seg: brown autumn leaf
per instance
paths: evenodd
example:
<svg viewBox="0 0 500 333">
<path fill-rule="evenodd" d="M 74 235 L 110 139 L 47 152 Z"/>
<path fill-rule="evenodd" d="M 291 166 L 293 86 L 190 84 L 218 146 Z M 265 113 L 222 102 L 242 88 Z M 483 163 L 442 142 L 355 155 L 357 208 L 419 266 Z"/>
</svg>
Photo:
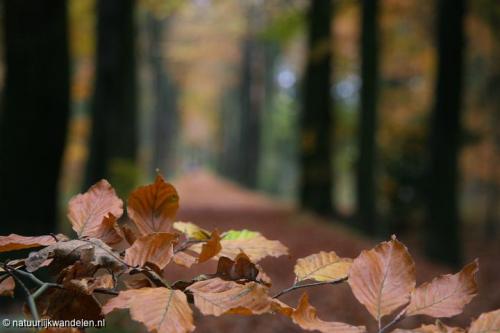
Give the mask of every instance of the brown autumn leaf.
<svg viewBox="0 0 500 333">
<path fill-rule="evenodd" d="M 96 229 L 96 235 L 95 237 L 100 239 L 104 242 L 109 245 L 114 245 L 119 243 L 126 237 L 122 231 L 117 222 L 117 218 L 111 213 L 104 217 L 101 223 Z"/>
<path fill-rule="evenodd" d="M 125 225 L 120 225 L 119 227 L 125 239 L 129 245 L 132 245 L 135 241 L 137 238 L 137 237 L 134 232 L 129 226 Z"/>
<path fill-rule="evenodd" d="M 69 201 L 68 208 L 68 218 L 71 222 L 73 228 L 79 237 L 101 238 L 102 227 L 103 219 L 110 213 L 119 218 L 123 213 L 123 204 L 122 200 L 118 198 L 112 186 L 104 179 L 91 186 L 86 193 L 76 195 Z"/>
<path fill-rule="evenodd" d="M 181 333 L 192 332 L 194 329 L 192 311 L 188 304 L 185 294 L 178 290 L 172 290 L 165 288 L 142 288 L 140 289 L 133 289 L 120 292 L 118 296 L 111 299 L 104 305 L 102 310 L 105 315 L 116 309 L 129 309 L 132 319 L 143 323 L 149 331 L 160 333 Z"/>
<path fill-rule="evenodd" d="M 393 236 L 391 240 L 386 242 L 382 242 L 374 248 L 368 251 L 363 251 L 353 262 L 349 273 L 348 282 L 357 300 L 364 305 L 370 314 L 378 321 L 384 316 L 390 314 L 397 308 L 406 304 L 410 301 L 410 294 L 415 287 L 415 264 L 406 247 Z"/>
<path fill-rule="evenodd" d="M 8 296 L 13 297 L 14 295 L 15 283 L 14 278 L 5 273 L 5 272 L 1 267 L 0 269 L 0 296 Z"/>
<path fill-rule="evenodd" d="M 339 322 L 329 322 L 321 320 L 317 315 L 317 310 L 309 304 L 308 295 L 304 292 L 299 302 L 297 309 L 292 312 L 291 317 L 293 321 L 303 329 L 312 331 L 317 330 L 324 333 L 356 333 L 367 332 L 364 326 L 354 326 Z"/>
<path fill-rule="evenodd" d="M 155 233 L 141 237 L 134 242 L 132 246 L 127 249 L 125 253 L 125 262 L 129 265 L 139 267 L 143 266 L 147 263 L 153 264 L 161 270 L 170 262 L 173 256 L 173 244 L 176 240 L 177 235 L 169 233 L 162 232 L 160 233 Z"/>
<path fill-rule="evenodd" d="M 73 279 L 65 280 L 63 284 L 65 288 L 69 290 L 73 290 L 84 294 L 91 295 L 95 289 L 110 289 L 114 288 L 114 280 L 112 274 L 106 274 L 95 277 L 89 277 L 77 279 Z"/>
<path fill-rule="evenodd" d="M 267 288 L 255 282 L 251 282 L 244 284 L 223 280 L 219 278 L 214 278 L 194 283 L 185 289 L 191 292 L 194 298 L 194 302 L 198 309 L 205 315 L 210 315 L 219 316 L 225 313 L 246 314 L 262 314 L 270 311 L 272 299 L 269 297 Z"/>
<path fill-rule="evenodd" d="M 198 263 L 202 263 L 207 261 L 218 254 L 221 250 L 222 249 L 220 241 L 220 236 L 217 230 L 214 230 L 211 234 L 209 240 L 202 245 L 201 251 L 198 258 Z"/>
<path fill-rule="evenodd" d="M 189 268 L 194 264 L 197 262 L 197 258 L 193 255 L 190 254 L 185 252 L 186 251 L 182 251 L 174 254 L 173 260 L 175 264 Z"/>
<path fill-rule="evenodd" d="M 215 276 L 227 280 L 237 281 L 238 280 L 242 280 L 256 281 L 259 271 L 255 264 L 251 262 L 249 258 L 244 253 L 240 253 L 235 259 L 234 261 L 226 257 L 219 258 L 217 269 Z"/>
<path fill-rule="evenodd" d="M 294 308 L 279 300 L 280 299 L 273 298 L 272 300 L 271 307 L 271 311 L 274 313 L 279 313 L 286 316 L 287 317 L 291 317 L 293 313 L 295 310 Z"/>
<path fill-rule="evenodd" d="M 245 230 L 236 231 L 234 230 L 229 230 L 223 234 L 220 243 L 222 248 L 218 255 L 213 258 L 217 259 L 223 256 L 233 260 L 237 257 L 239 253 L 243 252 L 255 263 L 268 256 L 277 257 L 288 254 L 288 250 L 281 242 L 274 240 L 269 240 L 260 234 L 261 233 Z M 189 248 L 198 253 L 201 252 L 201 244 L 195 244 Z"/>
<path fill-rule="evenodd" d="M 129 216 L 136 225 L 139 231 L 142 236 L 157 232 L 169 232 L 172 226 L 172 222 L 176 214 L 179 204 L 179 197 L 174 187 L 168 183 L 159 174 L 154 183 L 149 185 L 140 187 L 133 191 L 129 197 L 127 210 Z"/>
<path fill-rule="evenodd" d="M 297 260 L 294 270 L 298 282 L 306 280 L 325 281 L 331 281 L 340 280 L 346 278 L 348 275 L 349 270 L 352 263 L 352 259 L 338 257 L 334 251 L 328 252 L 321 251 L 321 252 L 314 254 L 308 256 Z"/>
<path fill-rule="evenodd" d="M 392 332 L 396 333 L 465 333 L 465 330 L 459 327 L 451 327 L 444 324 L 438 320 L 437 320 L 435 324 L 430 324 L 428 325 L 424 324 L 417 328 L 411 329 L 397 329 Z"/>
<path fill-rule="evenodd" d="M 496 333 L 500 332 L 500 309 L 497 310 L 481 314 L 477 319 L 472 322 L 468 331 L 470 333 Z"/>
<path fill-rule="evenodd" d="M 138 289 L 145 288 L 154 287 L 152 282 L 148 279 L 143 277 L 139 277 L 137 278 L 130 278 L 123 281 L 125 286 L 129 289 Z"/>
<path fill-rule="evenodd" d="M 48 259 L 53 258 L 53 262 L 51 263 L 51 267 L 58 267 L 62 268 L 73 264 L 79 260 L 90 263 L 96 266 L 106 268 L 114 272 L 122 271 L 126 266 L 125 262 L 107 245 L 99 239 L 89 239 L 87 240 L 74 240 L 56 243 L 36 252 L 32 252 L 25 261 L 27 271 L 32 272 L 39 268 Z"/>
<path fill-rule="evenodd" d="M 475 280 L 475 275 L 478 270 L 478 261 L 477 260 L 467 265 L 459 272 L 453 275 L 449 274 L 438 277 L 429 282 L 423 284 L 413 291 L 410 304 L 406 312 L 406 316 L 422 314 L 434 317 L 450 317 L 461 313 L 465 305 L 470 302 L 477 293 L 477 284 Z"/>
<path fill-rule="evenodd" d="M 70 320 L 74 319 L 81 320 L 98 320 L 103 319 L 101 312 L 101 306 L 94 296 L 85 294 L 71 290 L 64 289 L 50 288 L 35 300 L 41 318 L 45 318 L 57 320 Z"/>
<path fill-rule="evenodd" d="M 36 247 L 48 246 L 54 244 L 59 240 L 65 240 L 68 238 L 62 234 L 54 235 L 56 236 L 48 235 L 31 237 L 27 236 L 23 236 L 15 234 L 11 234 L 7 236 L 0 236 L 0 252 L 6 252 L 11 251 L 31 248 Z"/>
</svg>

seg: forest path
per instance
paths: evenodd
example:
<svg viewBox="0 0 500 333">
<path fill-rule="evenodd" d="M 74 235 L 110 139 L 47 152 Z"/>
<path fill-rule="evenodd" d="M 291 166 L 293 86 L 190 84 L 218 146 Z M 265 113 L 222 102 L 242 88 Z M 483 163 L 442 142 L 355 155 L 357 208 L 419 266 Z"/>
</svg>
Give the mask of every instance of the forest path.
<svg viewBox="0 0 500 333">
<path fill-rule="evenodd" d="M 291 205 L 278 202 L 261 194 L 249 191 L 205 171 L 195 171 L 172 182 L 179 192 L 181 208 L 178 215 L 179 220 L 190 221 L 210 230 L 216 228 L 220 231 L 231 229 L 246 229 L 258 231 L 268 238 L 279 240 L 290 249 L 290 257 L 267 258 L 260 262 L 265 271 L 273 280 L 272 292 L 277 291 L 292 285 L 294 277 L 293 267 L 297 259 L 320 251 L 335 251 L 338 255 L 355 258 L 362 250 L 372 248 L 377 242 L 366 238 L 339 224 L 300 212 Z M 367 325 L 372 332 L 375 328 L 375 323 L 370 319 L 367 311 L 356 300 L 346 283 L 341 285 L 308 288 L 311 303 L 318 308 L 318 315 L 325 320 L 337 320 L 359 325 Z M 489 249 L 480 256 L 480 295 L 467 307 L 465 313 L 450 320 L 443 320 L 447 324 L 465 325 L 470 322 L 470 317 L 477 317 L 479 313 L 500 307 L 500 267 L 498 267 L 498 254 L 494 255 Z M 249 317 L 242 316 L 208 317 L 201 318 L 197 315 L 197 332 L 301 332 L 298 328 L 287 319 L 269 315 Z M 453 272 L 449 268 L 431 263 L 423 259 L 409 246 L 417 265 L 417 285 L 440 274 Z M 295 306 L 304 289 L 285 295 L 281 299 L 291 305 Z M 196 269 L 200 273 L 215 270 L 214 262 L 200 265 Z M 404 321 L 406 327 L 416 327 L 415 319 L 409 318 Z M 173 276 L 188 278 L 181 269 L 174 269 Z M 425 322 L 433 322 L 430 318 Z"/>
</svg>

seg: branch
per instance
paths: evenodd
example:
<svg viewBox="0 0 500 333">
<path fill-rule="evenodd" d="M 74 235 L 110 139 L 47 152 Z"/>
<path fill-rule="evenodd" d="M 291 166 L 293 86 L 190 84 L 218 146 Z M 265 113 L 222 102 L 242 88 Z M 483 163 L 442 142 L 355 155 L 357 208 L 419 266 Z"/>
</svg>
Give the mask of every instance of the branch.
<svg viewBox="0 0 500 333">
<path fill-rule="evenodd" d="M 330 284 L 331 285 L 339 284 L 347 280 L 347 277 L 341 279 L 330 281 L 325 281 L 317 282 L 302 284 L 298 284 L 296 283 L 290 287 L 283 290 L 274 295 L 273 298 L 278 298 L 283 295 L 292 291 L 303 288 Z"/>
<path fill-rule="evenodd" d="M 406 312 L 408 308 L 407 306 L 395 317 L 394 317 L 392 321 L 391 321 L 383 327 L 381 329 L 379 326 L 379 330 L 378 333 L 385 333 L 395 325 L 401 321 L 406 318 Z"/>
</svg>

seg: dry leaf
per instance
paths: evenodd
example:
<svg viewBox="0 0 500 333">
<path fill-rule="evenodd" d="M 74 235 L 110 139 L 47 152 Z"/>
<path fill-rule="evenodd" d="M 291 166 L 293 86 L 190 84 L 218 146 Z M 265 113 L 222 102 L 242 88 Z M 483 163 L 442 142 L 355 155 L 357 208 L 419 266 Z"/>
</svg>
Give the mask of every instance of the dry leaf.
<svg viewBox="0 0 500 333">
<path fill-rule="evenodd" d="M 226 280 L 231 280 L 235 281 L 245 279 L 243 280 L 256 281 L 259 271 L 255 264 L 252 263 L 248 257 L 244 253 L 240 253 L 235 259 L 234 261 L 226 257 L 219 258 L 217 269 L 216 276 Z"/>
<path fill-rule="evenodd" d="M 6 274 L 1 274 L 1 273 L 6 272 L 1 268 L 0 268 L 0 296 L 8 296 L 13 297 L 14 295 L 15 283 L 14 279 Z"/>
<path fill-rule="evenodd" d="M 324 252 L 322 251 L 318 253 L 310 255 L 304 258 L 298 259 L 294 269 L 297 278 L 297 282 L 309 279 L 319 281 L 333 281 L 343 279 L 347 277 L 350 267 L 352 263 L 352 259 L 338 257 L 336 253 L 332 251 L 330 252 Z"/>
<path fill-rule="evenodd" d="M 216 278 L 206 280 L 197 282 L 185 289 L 193 293 L 194 302 L 198 309 L 205 315 L 210 315 L 219 316 L 225 313 L 250 314 L 262 314 L 270 311 L 272 299 L 268 296 L 268 292 L 267 288 L 254 282 L 250 282 L 245 284 L 240 284 L 232 281 L 228 281 Z"/>
<path fill-rule="evenodd" d="M 175 222 L 173 225 L 174 229 L 175 229 L 181 232 L 187 236 L 188 238 L 198 240 L 207 240 L 211 237 L 209 232 L 190 222 L 184 222 L 178 221 L 180 222 Z"/>
<path fill-rule="evenodd" d="M 268 256 L 277 257 L 288 254 L 288 250 L 281 242 L 273 240 L 269 240 L 259 233 L 246 230 L 238 231 L 230 230 L 224 234 L 220 242 L 222 249 L 215 258 L 219 258 L 224 256 L 234 260 L 240 252 L 243 252 L 255 263 Z M 198 253 L 201 252 L 201 244 L 196 244 L 189 248 Z"/>
<path fill-rule="evenodd" d="M 134 232 L 129 226 L 125 225 L 122 225 L 118 227 L 120 228 L 122 235 L 123 233 L 124 237 L 129 244 L 130 245 L 132 245 L 135 241 L 137 238 Z"/>
<path fill-rule="evenodd" d="M 396 333 L 465 333 L 465 330 L 461 328 L 457 327 L 451 327 L 444 324 L 438 320 L 437 319 L 435 324 L 426 325 L 424 324 L 418 328 L 412 329 L 397 329 L 392 332 Z"/>
<path fill-rule="evenodd" d="M 108 301 L 103 307 L 103 313 L 107 314 L 116 309 L 129 309 L 131 314 L 132 319 L 143 323 L 149 331 L 160 333 L 181 333 L 190 332 L 194 330 L 192 311 L 187 302 L 186 295 L 181 291 L 164 288 L 142 288 L 123 291 L 116 297 Z"/>
<path fill-rule="evenodd" d="M 179 205 L 179 197 L 174 187 L 168 183 L 158 174 L 155 183 L 145 186 L 140 187 L 133 191 L 129 197 L 127 210 L 129 216 L 136 225 L 139 231 L 142 236 L 156 232 L 169 232 Z"/>
<path fill-rule="evenodd" d="M 68 238 L 61 234 L 53 236 L 49 235 L 43 236 L 37 236 L 33 237 L 23 236 L 15 234 L 11 234 L 7 236 L 0 236 L 0 252 L 6 252 L 11 251 L 31 248 L 36 247 L 48 246 L 57 243 L 56 239 L 59 240 L 65 240 Z"/>
<path fill-rule="evenodd" d="M 154 287 L 152 283 L 149 279 L 140 277 L 138 278 L 133 278 L 125 280 L 124 281 L 125 286 L 129 289 L 137 289 Z"/>
<path fill-rule="evenodd" d="M 183 251 L 174 254 L 173 260 L 176 264 L 189 268 L 194 264 L 197 262 L 197 258 L 194 256 L 187 253 Z"/>
<path fill-rule="evenodd" d="M 292 307 L 283 302 L 278 299 L 273 298 L 272 300 L 271 307 L 271 311 L 275 313 L 279 313 L 288 317 L 291 317 L 295 309 Z"/>
<path fill-rule="evenodd" d="M 293 322 L 295 323 L 305 330 L 317 330 L 324 333 L 357 333 L 366 332 L 365 327 L 361 326 L 358 327 L 339 322 L 330 322 L 324 321 L 318 318 L 316 309 L 308 303 L 308 296 L 305 292 L 300 299 L 297 309 L 296 308 L 291 315 Z"/>
<path fill-rule="evenodd" d="M 477 284 L 475 280 L 475 274 L 478 270 L 478 264 L 477 260 L 465 266 L 459 273 L 453 275 L 449 274 L 438 277 L 433 280 L 418 287 L 412 294 L 410 304 L 406 313 L 407 316 L 422 314 L 434 317 L 450 317 L 461 313 L 465 305 L 470 302 L 477 293 Z"/>
<path fill-rule="evenodd" d="M 100 239 L 108 245 L 112 245 L 120 243 L 124 239 L 125 235 L 123 234 L 122 229 L 118 226 L 117 219 L 114 215 L 110 213 L 110 214 L 103 219 L 100 225 L 96 228 L 95 237 Z"/>
<path fill-rule="evenodd" d="M 410 299 L 410 294 L 415 287 L 415 265 L 407 249 L 403 244 L 393 237 L 390 241 L 381 243 L 374 248 L 368 251 L 363 251 L 353 262 L 349 274 L 348 282 L 357 300 L 364 305 L 372 316 L 378 321 L 384 316 L 390 314 L 399 307 L 408 303 Z"/>
<path fill-rule="evenodd" d="M 477 319 L 472 322 L 468 331 L 470 333 L 500 333 L 500 309 L 486 313 L 481 314 Z"/>
<path fill-rule="evenodd" d="M 139 267 L 143 266 L 147 263 L 153 264 L 161 270 L 170 262 L 173 256 L 173 244 L 176 239 L 176 235 L 169 233 L 155 233 L 141 237 L 136 240 L 131 247 L 126 250 L 125 255 L 125 262 L 129 265 Z"/>
<path fill-rule="evenodd" d="M 202 245 L 201 251 L 198 258 L 198 262 L 201 263 L 208 261 L 210 259 L 215 256 L 220 252 L 222 248 L 220 242 L 220 238 L 219 234 L 217 230 L 214 230 L 211 234 L 210 239 Z"/>
<path fill-rule="evenodd" d="M 91 295 L 95 289 L 110 289 L 114 288 L 114 280 L 112 274 L 105 274 L 100 276 L 68 280 L 64 281 L 64 285 L 67 289 L 76 291 L 84 294 Z"/>
<path fill-rule="evenodd" d="M 123 204 L 122 200 L 118 198 L 112 186 L 105 180 L 101 180 L 89 188 L 87 192 L 83 194 L 79 194 L 75 196 L 69 201 L 68 208 L 68 217 L 72 224 L 73 228 L 79 237 L 101 238 L 102 227 L 101 226 L 104 218 L 110 213 L 119 218 L 123 213 Z"/>
</svg>

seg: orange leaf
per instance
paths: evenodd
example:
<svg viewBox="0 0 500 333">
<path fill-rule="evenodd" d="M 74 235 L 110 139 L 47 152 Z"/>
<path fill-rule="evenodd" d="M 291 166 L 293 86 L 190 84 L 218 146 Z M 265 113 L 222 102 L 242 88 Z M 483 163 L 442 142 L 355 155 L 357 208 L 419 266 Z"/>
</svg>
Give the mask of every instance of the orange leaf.
<svg viewBox="0 0 500 333">
<path fill-rule="evenodd" d="M 291 315 L 293 322 L 295 323 L 305 330 L 317 330 L 324 333 L 357 333 L 366 332 L 365 327 L 361 326 L 358 327 L 339 322 L 330 322 L 324 321 L 318 318 L 316 309 L 308 303 L 308 296 L 305 292 L 300 299 L 297 309 L 296 308 Z"/>
<path fill-rule="evenodd" d="M 352 261 L 352 259 L 338 257 L 334 251 L 328 252 L 321 251 L 321 252 L 314 254 L 308 256 L 297 260 L 294 270 L 298 281 L 308 280 L 309 279 L 319 281 L 331 281 L 343 279 L 347 277 Z"/>
<path fill-rule="evenodd" d="M 453 275 L 449 274 L 438 277 L 427 283 L 421 284 L 412 294 L 410 304 L 406 313 L 407 316 L 422 314 L 434 317 L 450 317 L 458 314 L 462 312 L 465 305 L 470 302 L 477 293 L 477 284 L 475 280 L 475 274 L 478 270 L 478 263 L 477 260 L 465 266 L 459 273 Z"/>
<path fill-rule="evenodd" d="M 445 325 L 437 320 L 436 324 L 425 325 L 425 324 L 418 328 L 412 329 L 397 329 L 392 332 L 396 333 L 465 333 L 465 330 L 461 328 L 457 327 L 452 327 Z"/>
<path fill-rule="evenodd" d="M 47 246 L 51 245 L 56 243 L 56 239 L 52 236 L 47 235 L 45 236 L 39 236 L 31 237 L 23 236 L 15 234 L 11 234 L 7 236 L 0 236 L 0 252 L 5 252 L 24 249 L 36 247 Z M 55 236 L 59 240 L 67 239 L 67 237 L 60 234 Z"/>
<path fill-rule="evenodd" d="M 194 264 L 197 262 L 197 258 L 194 256 L 187 253 L 183 251 L 174 254 L 173 261 L 178 265 L 183 266 L 189 268 Z"/>
<path fill-rule="evenodd" d="M 124 237 L 124 235 L 117 223 L 117 219 L 114 215 L 110 213 L 109 215 L 105 217 L 101 223 L 96 229 L 96 235 L 95 237 L 100 239 L 104 242 L 109 245 L 113 245 L 118 243 L 122 241 Z"/>
<path fill-rule="evenodd" d="M 141 237 L 134 242 L 132 246 L 127 249 L 125 253 L 125 262 L 131 266 L 143 266 L 147 263 L 153 264 L 162 270 L 171 260 L 173 256 L 173 244 L 177 238 L 175 234 L 161 232 L 163 233 L 155 233 Z"/>
<path fill-rule="evenodd" d="M 122 200 L 118 198 L 113 187 L 104 179 L 90 187 L 86 193 L 77 195 L 72 198 L 68 205 L 68 217 L 72 224 L 73 228 L 79 237 L 101 238 L 101 224 L 106 216 L 110 213 L 119 218 L 123 213 L 123 204 Z"/>
<path fill-rule="evenodd" d="M 139 289 L 133 289 L 120 292 L 118 296 L 110 300 L 104 305 L 102 310 L 105 315 L 116 309 L 130 309 L 132 319 L 143 323 L 149 331 L 160 333 L 181 333 L 190 332 L 194 330 L 192 311 L 187 302 L 185 294 L 181 291 L 164 288 L 143 288 Z"/>
<path fill-rule="evenodd" d="M 203 244 L 201 251 L 198 258 L 198 262 L 201 263 L 205 262 L 215 256 L 220 252 L 222 248 L 220 242 L 220 236 L 217 230 L 214 230 L 211 234 L 210 238 L 207 242 Z"/>
<path fill-rule="evenodd" d="M 156 232 L 169 232 L 179 204 L 179 197 L 174 187 L 168 183 L 159 175 L 156 178 L 155 183 L 137 188 L 129 197 L 127 210 L 130 217 L 136 225 L 142 236 Z"/>
<path fill-rule="evenodd" d="M 500 309 L 486 313 L 481 314 L 476 320 L 472 322 L 468 331 L 470 333 L 487 333 L 500 332 Z"/>
<path fill-rule="evenodd" d="M 252 282 L 241 284 L 231 281 L 226 281 L 219 278 L 215 278 L 197 282 L 185 289 L 192 292 L 194 297 L 194 302 L 198 309 L 205 315 L 210 315 L 219 316 L 227 312 L 242 314 L 262 314 L 270 311 L 272 299 L 268 295 L 268 289 L 258 283 Z"/>
<path fill-rule="evenodd" d="M 406 247 L 394 237 L 389 241 L 381 243 L 374 248 L 368 251 L 364 251 L 354 260 L 349 273 L 348 282 L 352 290 L 354 295 L 367 309 L 372 316 L 378 321 L 384 316 L 390 314 L 399 307 L 408 303 L 410 299 L 410 294 L 415 287 L 415 265 Z"/>
<path fill-rule="evenodd" d="M 114 282 L 113 278 L 111 274 L 106 274 L 95 277 L 91 277 L 78 279 L 73 279 L 65 281 L 64 284 L 65 288 L 76 291 L 80 293 L 91 295 L 95 289 L 110 289 L 114 287 Z"/>
</svg>

